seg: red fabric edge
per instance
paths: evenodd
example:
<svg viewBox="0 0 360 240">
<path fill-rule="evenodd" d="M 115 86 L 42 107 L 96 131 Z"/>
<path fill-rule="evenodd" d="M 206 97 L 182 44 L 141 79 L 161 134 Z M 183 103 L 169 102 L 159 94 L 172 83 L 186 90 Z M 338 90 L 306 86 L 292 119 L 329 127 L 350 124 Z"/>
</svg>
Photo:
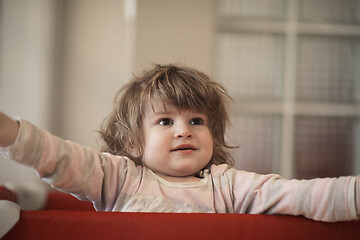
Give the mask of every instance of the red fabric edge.
<svg viewBox="0 0 360 240">
<path fill-rule="evenodd" d="M 318 222 L 301 217 L 285 216 L 263 215 L 233 214 L 216 214 L 194 213 L 189 214 L 165 213 L 133 213 L 77 211 L 22 211 L 20 221 L 3 239 L 161 239 L 232 239 L 355 239 L 360 239 L 360 221 L 355 221 L 331 223 Z"/>
</svg>

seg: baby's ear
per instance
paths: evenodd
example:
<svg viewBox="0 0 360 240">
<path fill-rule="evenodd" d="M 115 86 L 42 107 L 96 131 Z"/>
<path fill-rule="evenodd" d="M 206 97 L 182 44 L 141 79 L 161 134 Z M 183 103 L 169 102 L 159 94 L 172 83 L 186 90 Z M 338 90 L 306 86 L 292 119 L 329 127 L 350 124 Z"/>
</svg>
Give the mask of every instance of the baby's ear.
<svg viewBox="0 0 360 240">
<path fill-rule="evenodd" d="M 131 156 L 136 157 L 134 158 L 138 158 L 139 157 L 139 153 L 138 152 L 135 148 L 131 148 L 129 152 Z"/>
<path fill-rule="evenodd" d="M 139 148 L 134 147 L 134 143 L 133 145 L 132 142 L 129 142 L 128 145 L 129 145 L 128 150 L 129 148 L 129 154 L 134 157 L 137 158 L 139 158 L 141 154 L 140 155 L 140 151 Z"/>
<path fill-rule="evenodd" d="M 129 139 L 127 142 L 126 151 L 130 156 L 129 157 L 137 164 L 141 164 L 142 154 L 142 148 L 141 146 L 137 146 L 137 144 L 133 144 L 135 143 L 133 141 Z"/>
<path fill-rule="evenodd" d="M 130 159 L 134 162 L 135 162 L 136 165 L 142 165 L 142 155 L 139 149 L 133 148 L 131 148 L 128 153 L 130 154 Z"/>
</svg>

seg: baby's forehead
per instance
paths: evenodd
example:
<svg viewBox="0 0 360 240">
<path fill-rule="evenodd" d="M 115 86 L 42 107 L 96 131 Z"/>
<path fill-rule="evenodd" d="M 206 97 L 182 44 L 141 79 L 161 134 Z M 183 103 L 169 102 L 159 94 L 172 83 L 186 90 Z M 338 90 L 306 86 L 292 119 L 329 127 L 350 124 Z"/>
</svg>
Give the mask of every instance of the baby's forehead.
<svg viewBox="0 0 360 240">
<path fill-rule="evenodd" d="M 201 113 L 207 115 L 207 113 L 196 108 L 185 107 L 181 108 L 175 103 L 171 101 L 168 101 L 155 98 L 156 99 L 151 99 L 150 101 L 146 101 L 145 105 L 146 105 L 144 114 L 147 115 L 161 114 L 168 113 L 180 112 L 187 111 L 195 113 Z"/>
</svg>

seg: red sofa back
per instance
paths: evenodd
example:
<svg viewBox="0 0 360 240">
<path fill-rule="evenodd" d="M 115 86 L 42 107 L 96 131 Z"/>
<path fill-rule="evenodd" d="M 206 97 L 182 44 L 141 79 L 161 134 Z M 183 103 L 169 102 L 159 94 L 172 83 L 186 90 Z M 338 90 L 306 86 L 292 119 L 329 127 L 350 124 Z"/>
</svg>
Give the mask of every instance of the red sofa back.
<svg viewBox="0 0 360 240">
<path fill-rule="evenodd" d="M 197 213 L 193 214 L 165 213 L 145 213 L 97 212 L 93 210 L 90 203 L 80 201 L 68 195 L 51 192 L 46 210 L 36 211 L 22 211 L 20 220 L 3 239 L 7 240 L 12 239 L 126 239 L 169 239 L 173 240 L 180 239 L 237 239 L 294 239 L 340 239 L 360 239 L 360 221 L 355 221 L 331 223 L 318 222 L 301 217 L 287 216 L 238 214 L 213 214 Z"/>
</svg>

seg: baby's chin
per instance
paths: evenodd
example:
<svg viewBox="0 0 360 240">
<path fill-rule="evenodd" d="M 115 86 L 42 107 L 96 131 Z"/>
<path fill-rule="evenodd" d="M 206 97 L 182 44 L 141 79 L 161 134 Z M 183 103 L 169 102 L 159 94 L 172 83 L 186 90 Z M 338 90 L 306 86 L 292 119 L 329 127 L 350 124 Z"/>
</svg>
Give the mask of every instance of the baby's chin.
<svg viewBox="0 0 360 240">
<path fill-rule="evenodd" d="M 158 171 L 159 174 L 165 175 L 171 177 L 177 177 L 181 178 L 182 177 L 184 178 L 192 176 L 198 176 L 200 172 L 203 169 L 189 169 L 183 168 L 185 169 L 178 169 L 170 171 Z"/>
<path fill-rule="evenodd" d="M 173 172 L 165 173 L 161 173 L 157 172 L 161 175 L 163 175 L 171 177 L 186 178 L 186 177 L 197 176 L 198 174 L 198 172 Z"/>
<path fill-rule="evenodd" d="M 154 173 L 158 175 L 158 176 L 170 182 L 197 182 L 201 179 L 200 178 L 193 175 L 178 175 L 176 176 L 172 175 L 168 175 L 160 173 Z"/>
<path fill-rule="evenodd" d="M 175 177 L 182 177 L 186 178 L 184 177 L 196 176 L 194 177 L 199 176 L 200 172 L 203 168 L 199 169 L 183 169 L 180 171 L 169 172 L 168 176 L 169 175 Z"/>
</svg>

